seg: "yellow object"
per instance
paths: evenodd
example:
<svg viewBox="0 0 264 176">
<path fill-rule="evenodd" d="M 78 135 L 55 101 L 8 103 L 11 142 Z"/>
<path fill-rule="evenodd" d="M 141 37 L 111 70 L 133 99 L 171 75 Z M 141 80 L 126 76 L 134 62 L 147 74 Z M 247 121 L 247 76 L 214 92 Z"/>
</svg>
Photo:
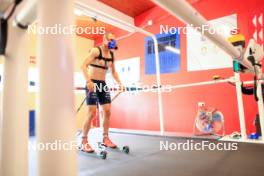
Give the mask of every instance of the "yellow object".
<svg viewBox="0 0 264 176">
<path fill-rule="evenodd" d="M 245 36 L 241 34 L 235 34 L 237 35 L 233 35 L 229 37 L 228 36 L 228 41 L 231 43 L 233 43 L 241 41 L 245 41 Z"/>
<path fill-rule="evenodd" d="M 214 75 L 213 78 L 215 80 L 217 80 L 221 78 L 222 77 L 218 75 Z"/>
</svg>

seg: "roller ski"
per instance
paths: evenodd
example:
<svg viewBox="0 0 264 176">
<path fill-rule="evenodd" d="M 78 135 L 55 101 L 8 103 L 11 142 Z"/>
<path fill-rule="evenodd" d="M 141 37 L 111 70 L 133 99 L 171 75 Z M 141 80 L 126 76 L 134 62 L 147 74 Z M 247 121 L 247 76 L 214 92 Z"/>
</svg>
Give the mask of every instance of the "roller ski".
<svg viewBox="0 0 264 176">
<path fill-rule="evenodd" d="M 119 147 L 110 140 L 108 136 L 103 138 L 103 142 L 98 142 L 98 148 L 103 150 L 108 149 L 113 150 L 117 150 L 127 154 L 129 154 L 130 150 L 128 146 Z"/>
<path fill-rule="evenodd" d="M 87 137 L 83 137 L 82 140 L 81 144 L 78 148 L 81 152 L 91 155 L 95 155 L 93 156 L 98 157 L 102 159 L 106 159 L 107 157 L 107 151 L 104 150 L 106 149 L 101 148 L 100 147 L 98 151 L 96 151 L 90 146 L 88 142 Z"/>
</svg>

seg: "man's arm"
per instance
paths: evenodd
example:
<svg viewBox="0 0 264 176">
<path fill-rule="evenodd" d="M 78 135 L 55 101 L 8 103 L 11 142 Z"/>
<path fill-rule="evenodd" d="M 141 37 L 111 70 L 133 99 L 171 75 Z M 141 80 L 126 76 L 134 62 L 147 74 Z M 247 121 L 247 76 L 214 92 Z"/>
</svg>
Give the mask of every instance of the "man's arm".
<svg viewBox="0 0 264 176">
<path fill-rule="evenodd" d="M 90 75 L 89 77 L 88 67 L 95 58 L 96 57 L 97 57 L 99 53 L 97 52 L 99 52 L 97 48 L 92 48 L 89 53 L 87 57 L 83 63 L 81 67 L 83 74 L 87 82 L 87 83 L 91 82 Z"/>
</svg>

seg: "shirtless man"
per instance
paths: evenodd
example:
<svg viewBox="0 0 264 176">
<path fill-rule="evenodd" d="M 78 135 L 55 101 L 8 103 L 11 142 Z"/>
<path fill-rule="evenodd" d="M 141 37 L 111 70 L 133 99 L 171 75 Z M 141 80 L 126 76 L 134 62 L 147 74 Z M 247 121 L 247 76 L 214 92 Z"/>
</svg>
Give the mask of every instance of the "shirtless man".
<svg viewBox="0 0 264 176">
<path fill-rule="evenodd" d="M 108 147 L 114 148 L 118 147 L 109 139 L 108 133 L 109 129 L 109 121 L 111 109 L 111 99 L 110 94 L 107 90 L 105 79 L 107 69 L 110 68 L 112 75 L 116 82 L 120 85 L 121 89 L 124 88 L 115 69 L 114 62 L 114 57 L 113 50 L 117 48 L 115 37 L 112 33 L 106 33 L 103 37 L 103 41 L 102 45 L 91 49 L 86 59 L 82 65 L 82 69 L 86 82 L 87 89 L 86 94 L 87 96 L 86 101 L 88 108 L 88 113 L 87 117 L 83 123 L 82 132 L 82 147 L 83 151 L 91 153 L 94 151 L 90 145 L 89 145 L 87 136 L 91 126 L 92 119 L 97 107 L 96 104 L 99 103 L 102 108 L 103 112 L 103 144 Z M 100 89 L 100 85 L 102 89 Z"/>
</svg>

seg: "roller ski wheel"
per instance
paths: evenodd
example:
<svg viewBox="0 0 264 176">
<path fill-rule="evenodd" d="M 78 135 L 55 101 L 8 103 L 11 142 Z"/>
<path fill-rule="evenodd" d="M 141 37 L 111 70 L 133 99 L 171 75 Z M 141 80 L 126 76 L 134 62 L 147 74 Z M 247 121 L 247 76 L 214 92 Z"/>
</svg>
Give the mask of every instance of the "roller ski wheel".
<svg viewBox="0 0 264 176">
<path fill-rule="evenodd" d="M 130 151 L 129 146 L 123 146 L 122 149 L 123 152 L 127 154 L 129 154 Z"/>
<path fill-rule="evenodd" d="M 105 151 L 100 151 L 99 156 L 100 158 L 105 160 L 107 157 L 107 152 Z"/>
</svg>

